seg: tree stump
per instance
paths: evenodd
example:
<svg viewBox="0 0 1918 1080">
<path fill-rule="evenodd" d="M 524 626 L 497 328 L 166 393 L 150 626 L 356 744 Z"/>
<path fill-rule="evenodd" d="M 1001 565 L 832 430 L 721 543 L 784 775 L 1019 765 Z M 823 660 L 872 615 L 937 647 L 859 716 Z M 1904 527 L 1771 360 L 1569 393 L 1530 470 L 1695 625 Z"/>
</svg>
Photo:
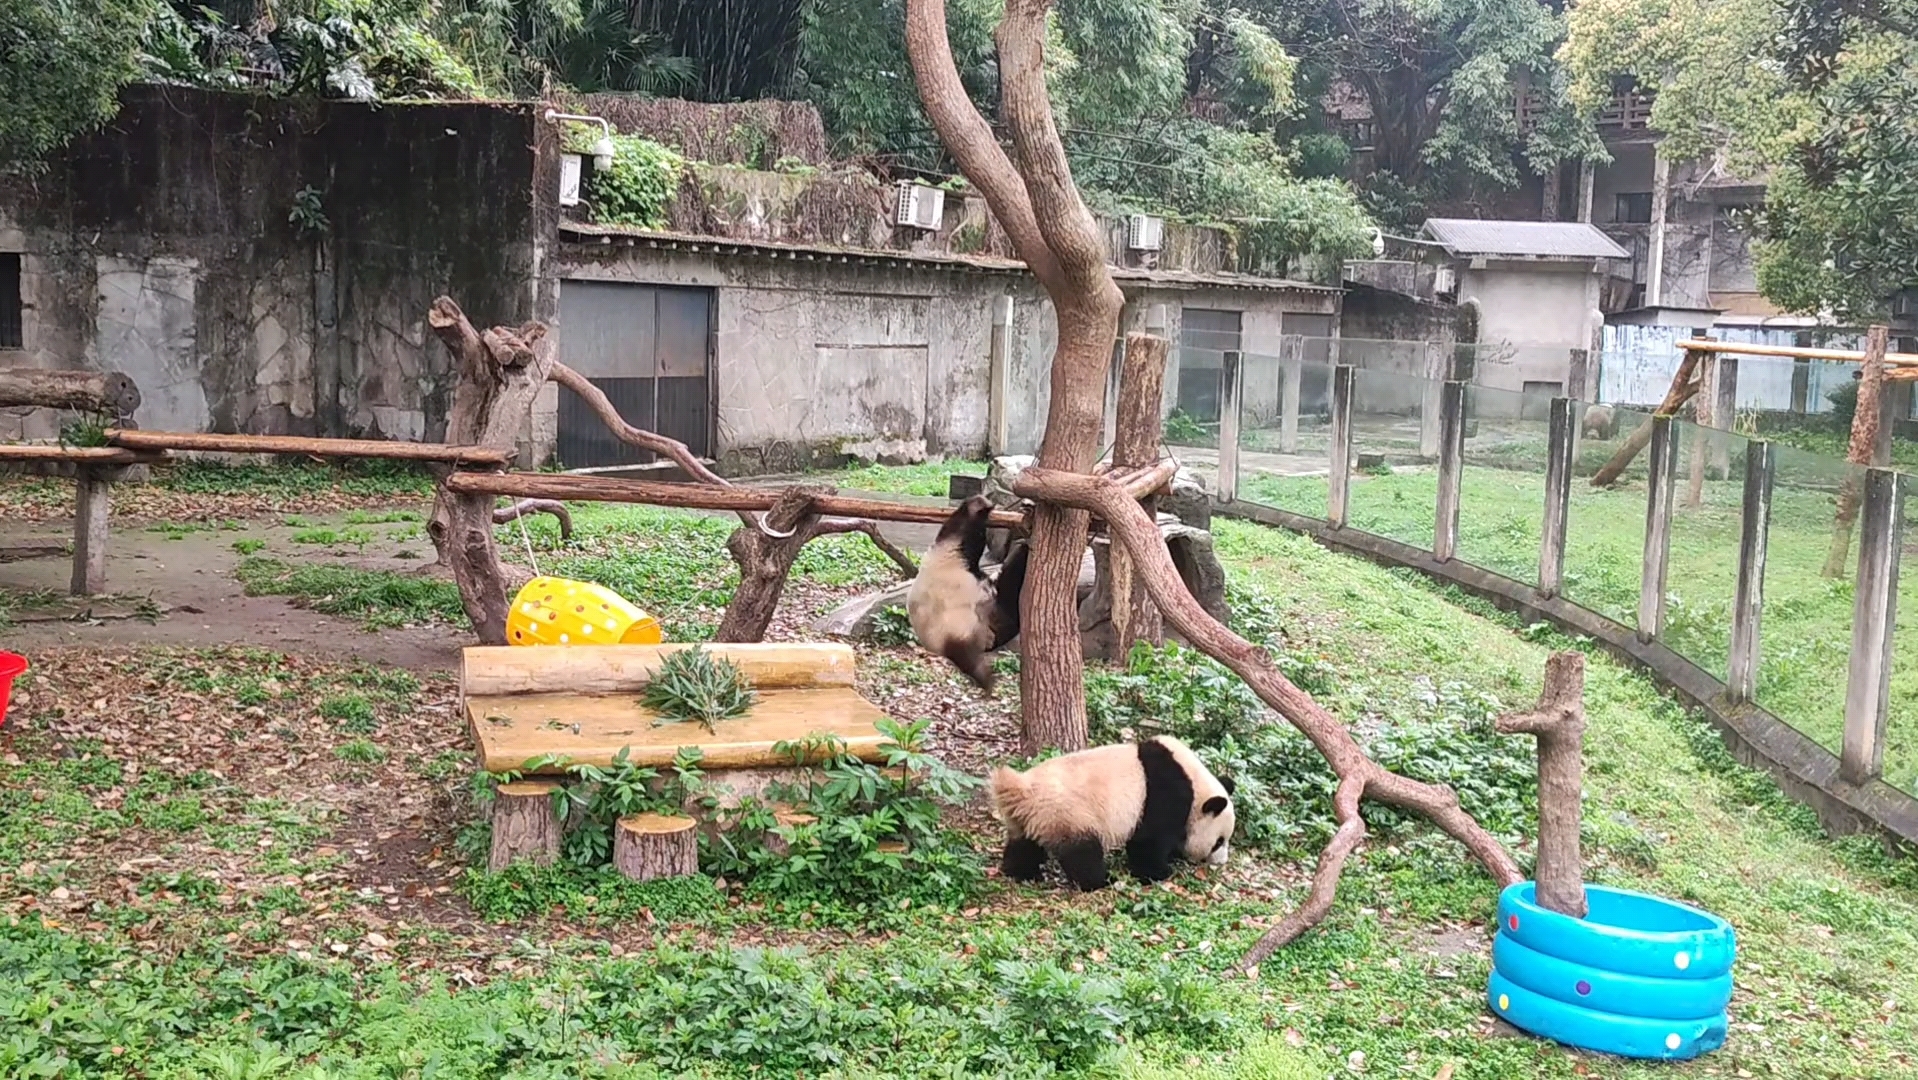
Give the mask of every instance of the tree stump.
<svg viewBox="0 0 1918 1080">
<path fill-rule="evenodd" d="M 695 819 L 679 815 L 641 814 L 619 819 L 615 829 L 613 864 L 620 874 L 631 880 L 644 881 L 667 877 L 686 876 L 698 873 L 698 833 Z"/>
<path fill-rule="evenodd" d="M 788 809 L 779 809 L 774 812 L 776 826 L 794 829 L 814 824 L 818 821 L 814 815 Z M 767 849 L 782 857 L 790 853 L 790 842 L 775 829 L 770 829 L 765 833 L 764 844 Z"/>
<path fill-rule="evenodd" d="M 524 861 L 539 865 L 549 865 L 556 859 L 560 849 L 562 828 L 551 797 L 562 785 L 551 781 L 521 781 L 500 785 L 493 802 L 491 847 L 488 864 L 489 871 L 498 872 L 515 862 Z"/>
</svg>

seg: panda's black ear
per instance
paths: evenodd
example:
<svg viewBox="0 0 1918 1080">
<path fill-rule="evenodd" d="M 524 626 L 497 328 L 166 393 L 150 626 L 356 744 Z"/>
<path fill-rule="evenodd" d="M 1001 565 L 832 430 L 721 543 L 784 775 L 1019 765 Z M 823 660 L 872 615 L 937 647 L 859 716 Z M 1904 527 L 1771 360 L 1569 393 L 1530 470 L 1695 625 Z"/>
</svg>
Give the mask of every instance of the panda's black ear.
<svg viewBox="0 0 1918 1080">
<path fill-rule="evenodd" d="M 1219 778 L 1221 783 L 1228 795 L 1236 795 L 1236 786 L 1234 780 L 1228 775 Z"/>
<path fill-rule="evenodd" d="M 1208 816 L 1215 816 L 1222 813 L 1230 803 L 1225 796 L 1214 796 L 1203 803 L 1202 812 Z"/>
</svg>

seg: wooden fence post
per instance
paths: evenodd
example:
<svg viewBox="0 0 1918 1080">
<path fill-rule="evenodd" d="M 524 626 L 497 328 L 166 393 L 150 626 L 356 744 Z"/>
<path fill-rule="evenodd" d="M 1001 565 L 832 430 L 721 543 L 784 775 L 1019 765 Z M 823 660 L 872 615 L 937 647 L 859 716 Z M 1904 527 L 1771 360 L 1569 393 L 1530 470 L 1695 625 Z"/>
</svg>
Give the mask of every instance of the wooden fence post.
<svg viewBox="0 0 1918 1080">
<path fill-rule="evenodd" d="M 1333 528 L 1344 527 L 1347 517 L 1352 461 L 1352 423 L 1356 382 L 1356 369 L 1350 365 L 1336 365 L 1333 370 L 1332 403 L 1329 456 L 1330 469 L 1328 491 L 1327 520 Z"/>
<path fill-rule="evenodd" d="M 1459 525 L 1467 387 L 1462 381 L 1446 381 L 1440 389 L 1438 482 L 1433 549 L 1434 558 L 1440 562 L 1448 562 L 1456 552 Z"/>
<path fill-rule="evenodd" d="M 1889 686 L 1905 499 L 1904 476 L 1889 469 L 1871 468 L 1864 479 L 1852 636 L 1840 770 L 1842 778 L 1856 785 L 1881 776 L 1889 699 Z"/>
<path fill-rule="evenodd" d="M 1236 349 L 1223 352 L 1221 375 L 1221 406 L 1219 431 L 1217 491 L 1220 501 L 1229 502 L 1235 501 L 1239 459 L 1239 445 L 1242 420 L 1244 367 L 1242 353 Z"/>
<path fill-rule="evenodd" d="M 1754 701 L 1759 664 L 1763 587 L 1775 468 L 1775 453 L 1771 443 L 1759 439 L 1748 444 L 1742 506 L 1740 549 L 1727 677 L 1728 695 L 1733 702 Z"/>
<path fill-rule="evenodd" d="M 1656 416 L 1651 421 L 1647 506 L 1640 596 L 1638 605 L 1637 636 L 1641 642 L 1651 642 L 1662 633 L 1669 554 L 1670 534 L 1679 455 L 1678 428 L 1671 416 Z"/>
<path fill-rule="evenodd" d="M 1555 597 L 1562 588 L 1577 420 L 1574 399 L 1559 396 L 1551 402 L 1548 429 L 1548 464 L 1544 518 L 1542 526 L 1537 592 L 1542 597 Z"/>
</svg>

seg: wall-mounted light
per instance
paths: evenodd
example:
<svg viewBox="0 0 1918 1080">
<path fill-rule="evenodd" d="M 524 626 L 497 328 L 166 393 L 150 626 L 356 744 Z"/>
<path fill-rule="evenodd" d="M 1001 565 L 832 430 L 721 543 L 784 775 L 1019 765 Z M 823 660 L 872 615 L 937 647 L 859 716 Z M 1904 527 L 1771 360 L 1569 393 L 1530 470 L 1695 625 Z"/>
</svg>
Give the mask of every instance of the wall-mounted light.
<svg viewBox="0 0 1918 1080">
<path fill-rule="evenodd" d="M 599 124 L 603 135 L 594 143 L 592 151 L 595 169 L 603 171 L 611 166 L 615 152 L 611 126 L 604 118 L 589 115 L 565 114 L 549 108 L 543 115 L 548 122 L 568 121 Z"/>
</svg>

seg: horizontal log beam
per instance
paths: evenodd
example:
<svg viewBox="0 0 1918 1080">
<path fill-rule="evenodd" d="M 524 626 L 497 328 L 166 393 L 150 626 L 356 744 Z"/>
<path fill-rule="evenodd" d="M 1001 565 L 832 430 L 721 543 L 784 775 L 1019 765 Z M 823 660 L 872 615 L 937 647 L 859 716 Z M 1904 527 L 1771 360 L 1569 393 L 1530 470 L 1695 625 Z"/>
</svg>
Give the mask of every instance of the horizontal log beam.
<svg viewBox="0 0 1918 1080">
<path fill-rule="evenodd" d="M 78 370 L 59 370 L 12 367 L 0 369 L 0 407 L 45 407 L 111 414 L 117 417 L 130 417 L 141 402 L 141 394 L 132 380 L 124 374 Z"/>
<path fill-rule="evenodd" d="M 2 444 L 0 448 L 0 462 L 71 463 L 87 466 L 115 466 L 159 463 L 169 459 L 164 452 L 140 451 L 118 447 L 80 447 L 51 444 Z"/>
<path fill-rule="evenodd" d="M 144 431 L 113 429 L 106 436 L 113 445 L 130 449 L 302 455 L 333 458 L 377 459 L 505 468 L 515 455 L 507 451 L 480 447 L 384 440 L 343 439 L 264 435 Z"/>
<path fill-rule="evenodd" d="M 455 474 L 446 480 L 447 490 L 462 494 L 485 494 L 570 501 L 629 503 L 683 508 L 746 512 L 770 510 L 784 489 L 723 487 L 704 484 L 656 482 L 592 476 L 532 473 L 470 473 Z M 888 521 L 930 524 L 942 524 L 953 511 L 946 507 L 900 503 L 833 494 L 814 497 L 811 508 L 820 514 Z M 993 511 L 990 521 L 992 526 L 1024 530 L 1025 516 L 1011 511 Z"/>
<path fill-rule="evenodd" d="M 1859 351 L 1732 342 L 1708 339 L 1681 339 L 1673 343 L 1689 352 L 1698 352 L 1777 357 L 1863 363 L 1864 353 Z M 1886 353 L 1886 364 L 1910 366 L 1918 365 L 1918 354 L 1902 353 Z"/>
</svg>

